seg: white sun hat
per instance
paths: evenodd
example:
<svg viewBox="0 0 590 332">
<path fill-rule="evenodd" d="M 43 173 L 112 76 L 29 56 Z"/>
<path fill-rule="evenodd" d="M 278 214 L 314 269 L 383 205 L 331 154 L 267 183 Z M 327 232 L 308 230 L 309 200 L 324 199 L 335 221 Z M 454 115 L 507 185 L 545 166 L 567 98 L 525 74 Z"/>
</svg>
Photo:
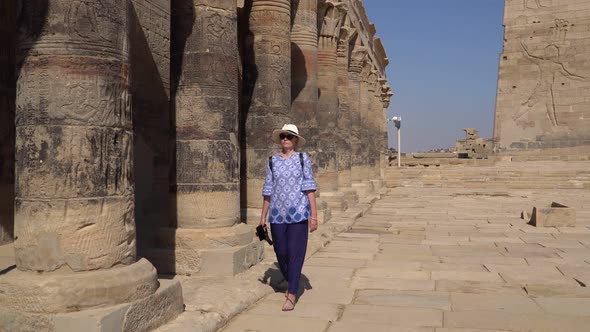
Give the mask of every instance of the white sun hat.
<svg viewBox="0 0 590 332">
<path fill-rule="evenodd" d="M 275 143 L 279 144 L 281 143 L 280 134 L 291 134 L 298 137 L 299 138 L 298 145 L 299 146 L 300 146 L 304 145 L 305 141 L 303 137 L 299 135 L 299 132 L 297 126 L 293 124 L 285 124 L 281 129 L 277 129 L 273 131 L 272 135 L 272 139 Z"/>
</svg>

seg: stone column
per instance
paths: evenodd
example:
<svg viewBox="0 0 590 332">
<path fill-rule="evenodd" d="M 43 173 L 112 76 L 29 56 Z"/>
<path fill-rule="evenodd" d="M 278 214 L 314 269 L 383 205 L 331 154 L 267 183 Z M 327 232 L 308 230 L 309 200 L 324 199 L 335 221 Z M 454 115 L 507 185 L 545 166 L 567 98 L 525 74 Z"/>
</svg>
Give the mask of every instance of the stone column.
<svg viewBox="0 0 590 332">
<path fill-rule="evenodd" d="M 357 102 L 350 99 L 350 90 L 349 69 L 351 41 L 356 35 L 356 29 L 348 26 L 341 28 L 337 51 L 337 84 L 339 103 L 337 126 L 336 132 L 339 137 L 342 144 L 337 147 L 338 190 L 344 194 L 348 206 L 355 205 L 358 201 L 358 195 L 352 189 L 352 180 L 351 169 L 352 165 L 351 138 L 352 123 L 351 114 L 351 103 Z"/>
<path fill-rule="evenodd" d="M 360 89 L 360 133 L 361 149 L 360 153 L 361 157 L 361 164 L 359 168 L 359 171 L 361 182 L 367 184 L 367 193 L 373 192 L 373 188 L 370 179 L 369 159 L 371 152 L 371 142 L 369 134 L 369 116 L 372 105 L 371 100 L 373 97 L 374 91 L 371 82 L 375 76 L 375 72 L 372 68 L 372 64 L 369 59 L 364 66 L 361 75 L 362 79 Z"/>
<path fill-rule="evenodd" d="M 175 3 L 173 10 L 173 58 L 180 63 L 175 63 L 175 87 L 173 91 L 173 111 L 175 115 L 175 164 L 173 184 L 173 212 L 176 217 L 175 227 L 160 229 L 157 249 L 150 251 L 149 256 L 162 273 L 208 276 L 217 275 L 234 275 L 259 262 L 261 246 L 258 242 L 253 242 L 250 227 L 240 223 L 239 172 L 239 146 L 237 137 L 238 121 L 238 75 L 239 57 L 237 39 L 237 21 L 236 0 L 193 0 L 189 3 Z"/>
<path fill-rule="evenodd" d="M 361 198 L 367 195 L 367 185 L 362 183 L 363 179 L 361 175 L 363 162 L 362 155 L 364 148 L 361 141 L 361 129 L 362 125 L 361 120 L 361 75 L 367 59 L 367 49 L 363 46 L 356 44 L 351 53 L 348 76 L 349 76 L 349 90 L 351 122 L 351 133 L 350 137 L 351 147 L 351 178 L 352 186 Z"/>
<path fill-rule="evenodd" d="M 382 144 L 382 153 L 380 169 L 380 175 L 382 180 L 386 179 L 385 178 L 385 170 L 388 164 L 389 147 L 388 140 L 388 133 L 387 112 L 390 102 L 391 94 L 392 96 L 391 87 L 387 84 L 383 84 L 382 89 L 381 100 L 383 109 L 382 118 L 382 136 L 381 140 Z"/>
<path fill-rule="evenodd" d="M 239 57 L 237 45 L 237 23 L 236 0 L 215 1 L 211 0 L 193 0 L 195 20 L 183 50 L 174 49 L 173 52 L 183 52 L 183 60 L 179 83 L 175 92 L 176 154 L 176 176 L 175 180 L 177 227 L 194 229 L 228 227 L 237 223 L 239 219 L 239 181 L 237 128 L 238 104 L 238 71 Z M 174 38 L 180 37 L 178 29 L 172 32 Z M 183 19 L 177 15 L 174 19 Z"/>
<path fill-rule="evenodd" d="M 11 242 L 13 238 L 14 214 L 14 140 L 15 84 L 15 49 L 16 9 L 14 0 L 5 0 L 0 3 L 0 45 L 3 45 L 0 49 L 0 245 Z"/>
<path fill-rule="evenodd" d="M 317 119 L 319 130 L 317 162 L 318 166 L 317 179 L 321 197 L 325 199 L 329 206 L 337 210 L 345 210 L 347 206 L 342 193 L 338 191 L 338 180 L 337 153 L 338 147 L 344 144 L 338 133 L 337 123 L 338 123 L 337 47 L 340 31 L 346 12 L 346 4 L 329 1 L 321 1 L 318 12 L 318 19 L 320 30 L 318 57 L 318 79 L 319 95 Z"/>
<path fill-rule="evenodd" d="M 266 165 L 269 156 L 277 150 L 271 140 L 272 131 L 291 121 L 290 107 L 291 99 L 291 48 L 290 41 L 291 5 L 290 0 L 253 0 L 245 4 L 245 12 L 248 18 L 249 30 L 246 37 L 244 68 L 244 94 L 242 139 L 244 148 L 242 160 L 244 164 L 242 169 L 243 183 L 247 186 L 242 190 L 246 207 L 251 209 L 248 213 L 257 214 L 262 206 L 262 198 L 261 194 L 266 172 Z M 257 223 L 258 219 L 251 221 Z"/>
<path fill-rule="evenodd" d="M 317 141 L 318 131 L 316 114 L 318 105 L 318 66 L 317 61 L 318 43 L 317 18 L 318 0 L 292 0 L 291 52 L 291 106 L 292 120 L 298 127 L 302 135 L 308 139 L 305 148 L 307 152 L 314 153 L 317 147 Z"/>
<path fill-rule="evenodd" d="M 318 29 L 317 18 L 318 0 L 291 0 L 291 19 L 292 23 L 291 34 L 291 112 L 292 120 L 298 127 L 301 133 L 308 140 L 303 150 L 309 153 L 314 163 L 314 172 L 317 168 L 316 158 L 318 143 L 317 109 L 318 105 L 318 65 L 317 61 L 318 43 Z M 318 217 L 321 223 L 328 221 L 331 216 L 331 211 L 322 199 L 318 198 L 316 202 L 318 209 Z"/>
<path fill-rule="evenodd" d="M 77 319 L 98 327 L 115 311 L 120 319 L 110 321 L 112 330 L 145 330 L 153 328 L 178 314 L 183 309 L 180 284 L 163 281 L 160 290 L 155 268 L 146 260 L 136 261 L 133 168 L 133 132 L 129 91 L 128 2 L 115 0 L 103 1 L 74 1 L 52 0 L 45 7 L 34 1 L 22 1 L 17 37 L 19 70 L 16 103 L 16 149 L 15 252 L 17 269 L 7 273 L 0 279 L 0 326 L 19 331 L 23 321 L 42 330 L 63 330 L 68 320 Z M 98 307 L 105 309 L 91 314 L 84 310 Z M 157 310 L 150 303 L 159 303 Z"/>
<path fill-rule="evenodd" d="M 386 80 L 382 77 L 378 77 L 375 83 L 375 93 L 373 99 L 373 105 L 371 119 L 371 123 L 372 127 L 370 131 L 372 136 L 374 152 L 371 158 L 371 174 L 372 180 L 377 181 L 376 189 L 382 187 L 381 170 L 380 172 L 381 164 L 381 157 L 383 153 L 383 125 L 385 121 L 383 112 L 382 91 L 382 87 Z"/>
</svg>

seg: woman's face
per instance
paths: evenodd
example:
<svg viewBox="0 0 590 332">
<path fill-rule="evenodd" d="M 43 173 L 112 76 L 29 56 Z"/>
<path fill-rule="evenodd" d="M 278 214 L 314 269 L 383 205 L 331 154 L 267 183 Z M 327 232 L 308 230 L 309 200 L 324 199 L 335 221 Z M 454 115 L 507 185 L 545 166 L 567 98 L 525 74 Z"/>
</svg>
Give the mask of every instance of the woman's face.
<svg viewBox="0 0 590 332">
<path fill-rule="evenodd" d="M 282 135 L 285 137 L 281 139 L 281 145 L 283 149 L 294 149 L 296 146 L 298 141 L 298 137 L 291 135 Z M 290 141 L 288 138 L 288 137 L 292 137 Z"/>
</svg>

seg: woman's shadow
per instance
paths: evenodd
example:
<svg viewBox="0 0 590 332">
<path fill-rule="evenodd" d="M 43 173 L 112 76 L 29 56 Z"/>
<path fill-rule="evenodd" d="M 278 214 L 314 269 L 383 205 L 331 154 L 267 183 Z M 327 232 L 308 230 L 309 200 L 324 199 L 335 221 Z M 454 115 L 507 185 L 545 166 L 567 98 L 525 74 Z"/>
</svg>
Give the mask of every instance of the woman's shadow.
<svg viewBox="0 0 590 332">
<path fill-rule="evenodd" d="M 275 292 L 279 292 L 283 293 L 287 290 L 288 286 L 287 282 L 284 278 L 278 267 L 277 263 L 274 263 L 264 274 L 264 276 L 258 280 L 263 284 L 269 285 Z M 296 295 L 297 300 L 303 295 L 306 290 L 310 290 L 313 288 L 311 284 L 309 279 L 302 273 L 300 278 L 299 285 L 299 290 L 297 296 Z"/>
</svg>

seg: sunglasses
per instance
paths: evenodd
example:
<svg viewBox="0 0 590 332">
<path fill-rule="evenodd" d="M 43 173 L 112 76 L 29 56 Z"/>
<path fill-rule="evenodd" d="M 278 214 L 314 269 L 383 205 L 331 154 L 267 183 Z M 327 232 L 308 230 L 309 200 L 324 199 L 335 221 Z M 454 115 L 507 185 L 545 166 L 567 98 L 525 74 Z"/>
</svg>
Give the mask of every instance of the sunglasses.
<svg viewBox="0 0 590 332">
<path fill-rule="evenodd" d="M 282 140 L 286 138 L 288 140 L 292 140 L 295 136 L 291 134 L 281 134 L 280 133 L 279 138 Z"/>
</svg>

